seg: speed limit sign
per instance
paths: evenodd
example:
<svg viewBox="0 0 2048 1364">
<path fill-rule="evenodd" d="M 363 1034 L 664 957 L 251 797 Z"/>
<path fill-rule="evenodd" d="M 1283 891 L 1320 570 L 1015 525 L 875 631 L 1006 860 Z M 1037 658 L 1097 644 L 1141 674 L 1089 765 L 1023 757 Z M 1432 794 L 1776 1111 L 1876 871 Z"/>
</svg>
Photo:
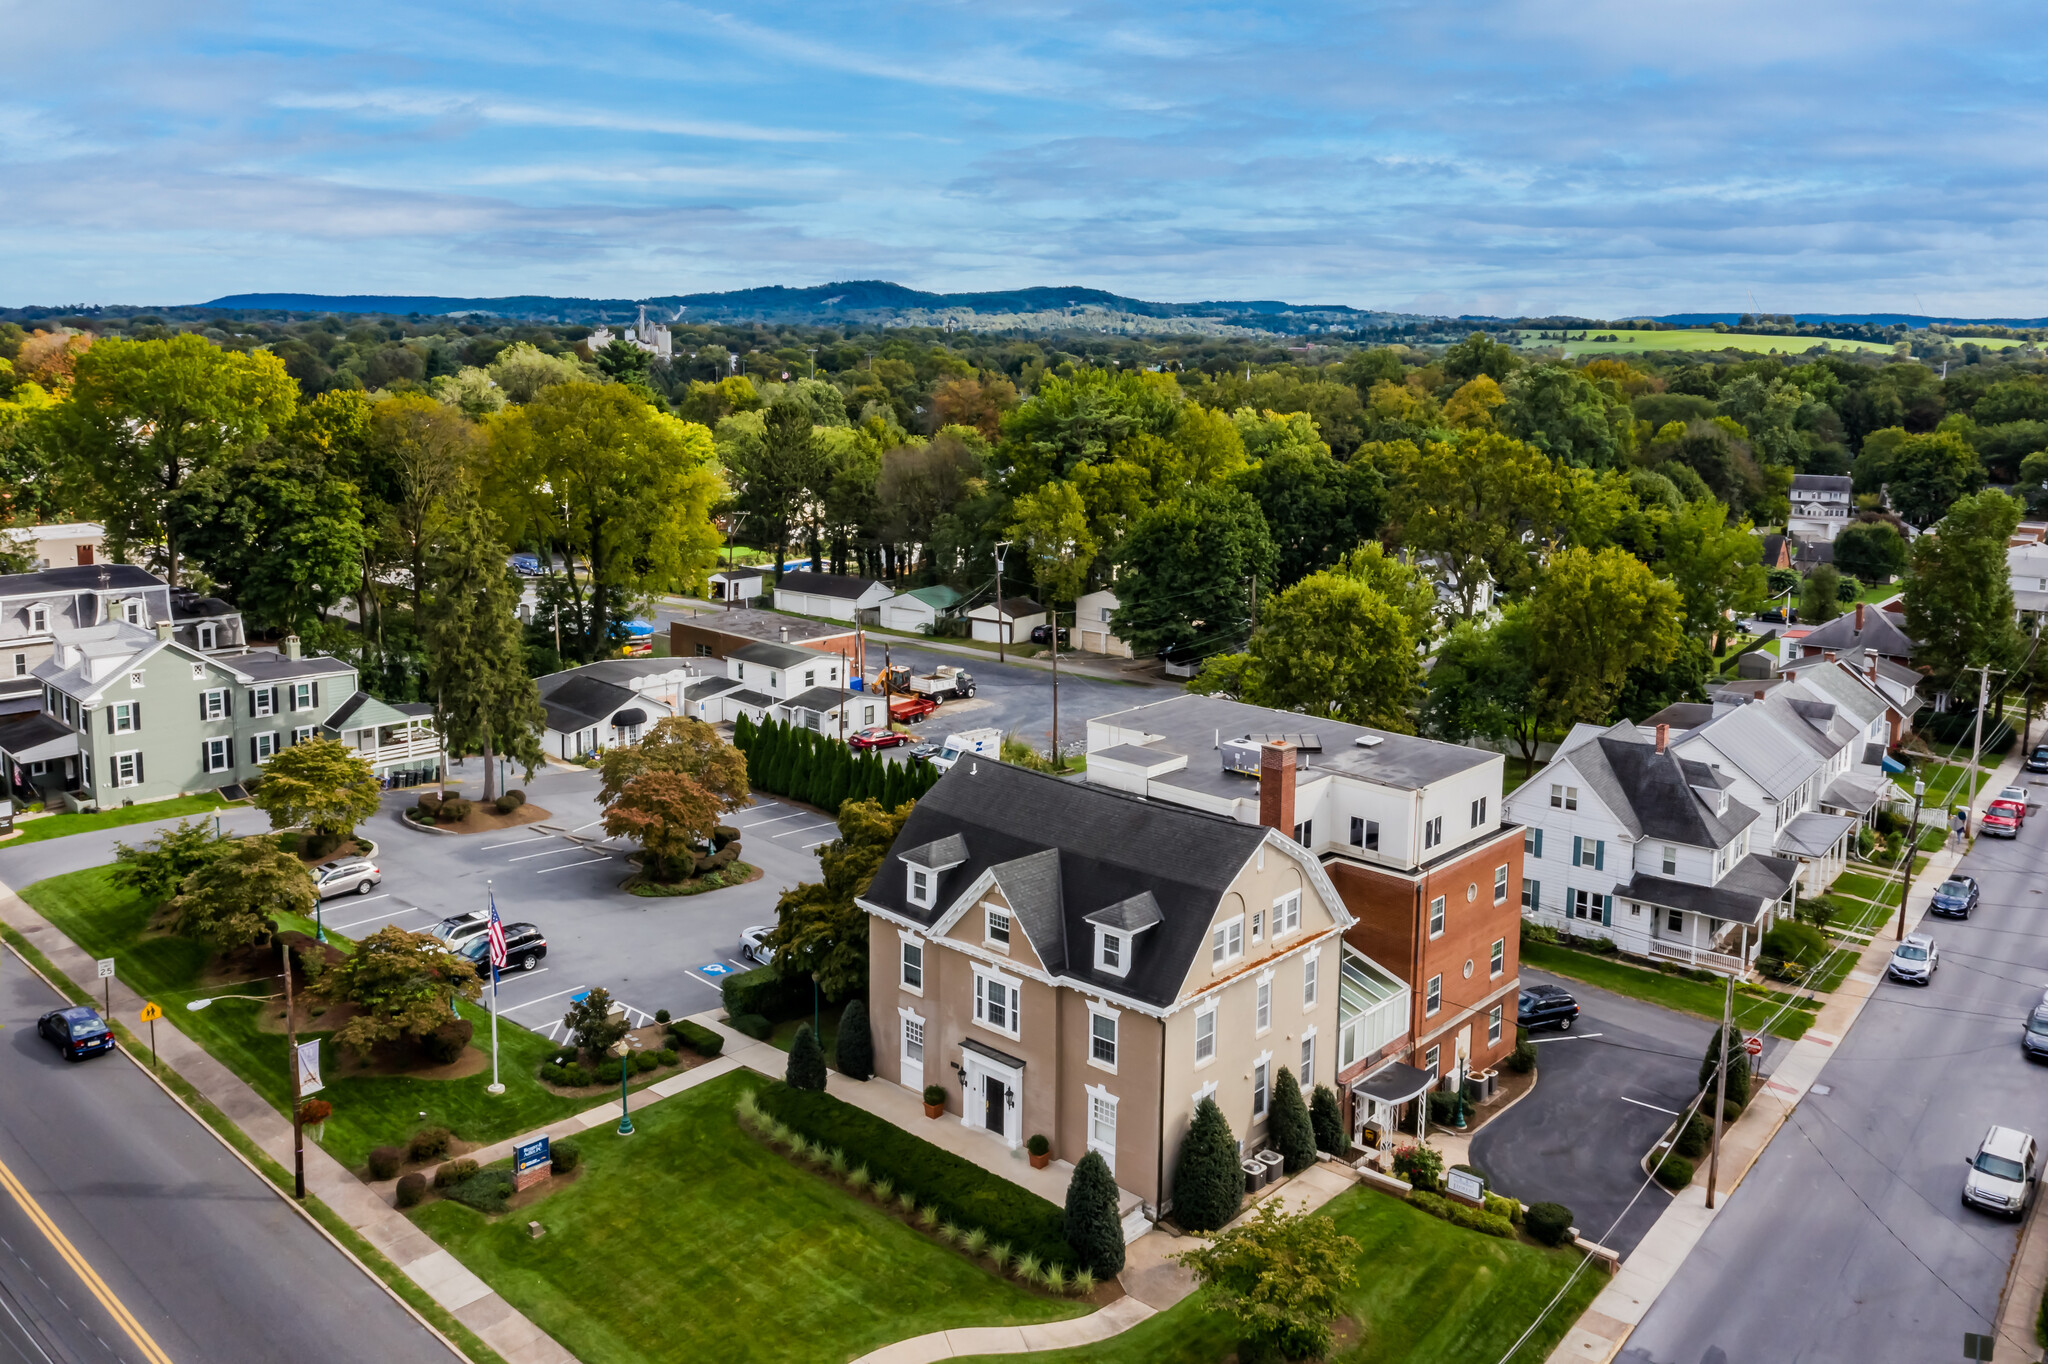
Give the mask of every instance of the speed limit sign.
<svg viewBox="0 0 2048 1364">
<path fill-rule="evenodd" d="M 1751 1036 L 1744 1042 L 1744 1049 L 1750 1057 L 1759 1057 L 1763 1049 L 1763 1044 L 1760 1036 Z"/>
</svg>

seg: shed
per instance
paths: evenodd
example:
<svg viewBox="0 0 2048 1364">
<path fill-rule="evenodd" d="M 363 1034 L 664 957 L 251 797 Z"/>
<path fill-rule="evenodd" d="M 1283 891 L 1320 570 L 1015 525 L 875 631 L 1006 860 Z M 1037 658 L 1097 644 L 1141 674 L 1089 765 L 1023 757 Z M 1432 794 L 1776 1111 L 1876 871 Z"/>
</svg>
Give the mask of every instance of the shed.
<svg viewBox="0 0 2048 1364">
<path fill-rule="evenodd" d="M 913 589 L 885 599 L 880 606 L 879 623 L 883 628 L 913 633 L 933 633 L 938 622 L 956 614 L 963 596 L 957 590 L 945 586 L 932 586 Z"/>
<path fill-rule="evenodd" d="M 709 599 L 718 602 L 745 602 L 763 596 L 765 577 L 760 568 L 738 567 L 711 572 L 709 576 Z"/>
<path fill-rule="evenodd" d="M 969 612 L 971 637 L 977 641 L 1009 643 L 1028 640 L 1033 629 L 1047 623 L 1045 608 L 1029 598 L 1018 597 L 982 604 Z"/>
<path fill-rule="evenodd" d="M 854 576 L 797 570 L 784 573 L 774 586 L 774 605 L 776 610 L 849 621 L 861 619 L 861 613 L 873 611 L 892 594 L 886 585 L 877 580 Z"/>
<path fill-rule="evenodd" d="M 1131 647 L 1112 632 L 1111 623 L 1114 613 L 1121 604 L 1113 592 L 1104 589 L 1081 595 L 1076 601 L 1073 639 L 1078 650 L 1128 659 L 1134 657 Z"/>
</svg>

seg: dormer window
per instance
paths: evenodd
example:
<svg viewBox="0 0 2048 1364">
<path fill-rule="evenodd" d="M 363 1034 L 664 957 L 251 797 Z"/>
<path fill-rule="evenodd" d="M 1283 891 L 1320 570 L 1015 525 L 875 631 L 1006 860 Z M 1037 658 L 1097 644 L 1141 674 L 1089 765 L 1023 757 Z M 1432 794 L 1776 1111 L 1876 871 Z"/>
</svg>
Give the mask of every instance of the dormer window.
<svg viewBox="0 0 2048 1364">
<path fill-rule="evenodd" d="M 29 630 L 33 633 L 44 633 L 48 631 L 48 608 L 41 606 L 31 606 L 28 611 Z"/>
<path fill-rule="evenodd" d="M 1127 935 L 1123 932 L 1097 927 L 1097 952 L 1096 965 L 1099 970 L 1119 976 L 1126 975 L 1129 944 Z"/>
<path fill-rule="evenodd" d="M 127 624 L 139 626 L 142 624 L 142 603 L 138 600 L 131 599 L 122 604 L 122 617 Z"/>
<path fill-rule="evenodd" d="M 912 905 L 923 908 L 929 908 L 933 899 L 932 874 L 927 868 L 915 866 L 908 867 L 908 883 L 907 896 Z"/>
</svg>

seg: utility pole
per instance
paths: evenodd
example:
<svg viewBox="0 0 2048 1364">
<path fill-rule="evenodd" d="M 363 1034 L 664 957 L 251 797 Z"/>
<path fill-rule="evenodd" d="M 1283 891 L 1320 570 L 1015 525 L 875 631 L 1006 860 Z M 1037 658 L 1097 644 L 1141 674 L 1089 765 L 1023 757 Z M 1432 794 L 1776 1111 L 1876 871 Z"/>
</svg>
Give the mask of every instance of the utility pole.
<svg viewBox="0 0 2048 1364">
<path fill-rule="evenodd" d="M 300 1062 L 295 1026 L 290 948 L 280 932 L 279 941 L 284 964 L 284 991 L 286 1002 L 286 1024 L 294 1141 L 294 1197 L 302 1201 L 305 1196 L 303 1145 L 302 1100 L 300 1090 Z"/>
<path fill-rule="evenodd" d="M 1059 631 L 1057 605 L 1052 605 L 1050 611 L 1051 624 L 1050 635 L 1052 665 L 1052 759 L 1056 772 L 1064 772 L 1064 765 L 1059 742 L 1058 719 L 1058 687 Z"/>
<path fill-rule="evenodd" d="M 1008 622 L 1001 593 L 1001 581 L 1005 554 L 1011 542 L 996 542 L 994 549 L 996 572 L 994 587 L 995 626 L 999 648 L 999 662 L 1006 662 L 1005 644 L 1008 631 Z"/>
<path fill-rule="evenodd" d="M 1918 824 L 1925 792 L 1924 778 L 1916 777 L 1914 785 L 1914 807 L 1913 814 L 1906 836 L 1906 846 L 1903 853 L 1904 865 L 1898 924 L 1895 941 L 1903 941 L 1906 917 L 1906 904 L 1910 889 L 1919 836 Z"/>
<path fill-rule="evenodd" d="M 1973 742 L 1972 757 L 1969 773 L 1970 784 L 1965 804 L 1973 810 L 1978 780 L 1978 765 L 1981 749 L 1983 711 L 1988 702 L 1988 675 L 1991 670 L 1988 665 L 1979 665 L 1980 687 L 1973 729 Z"/>
<path fill-rule="evenodd" d="M 1731 971 L 1727 977 L 1724 999 L 1724 1015 L 1719 1037 L 1719 1063 L 1717 1077 L 1712 1141 L 1705 1206 L 1711 1210 L 1715 1205 L 1719 1150 L 1721 1142 L 1725 1105 L 1730 1033 L 1732 1029 L 1732 999 L 1734 975 Z"/>
</svg>

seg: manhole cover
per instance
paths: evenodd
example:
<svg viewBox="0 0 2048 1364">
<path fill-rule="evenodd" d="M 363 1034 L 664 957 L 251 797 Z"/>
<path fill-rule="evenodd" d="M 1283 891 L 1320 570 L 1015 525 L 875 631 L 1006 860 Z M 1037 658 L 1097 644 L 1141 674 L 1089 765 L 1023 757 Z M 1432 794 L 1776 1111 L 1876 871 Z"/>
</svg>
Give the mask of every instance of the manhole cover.
<svg viewBox="0 0 2048 1364">
<path fill-rule="evenodd" d="M 1831 1093 L 1831 1086 L 1820 1084 L 1811 1085 L 1809 1092 L 1814 1095 L 1821 1096 L 1827 1095 Z"/>
</svg>

